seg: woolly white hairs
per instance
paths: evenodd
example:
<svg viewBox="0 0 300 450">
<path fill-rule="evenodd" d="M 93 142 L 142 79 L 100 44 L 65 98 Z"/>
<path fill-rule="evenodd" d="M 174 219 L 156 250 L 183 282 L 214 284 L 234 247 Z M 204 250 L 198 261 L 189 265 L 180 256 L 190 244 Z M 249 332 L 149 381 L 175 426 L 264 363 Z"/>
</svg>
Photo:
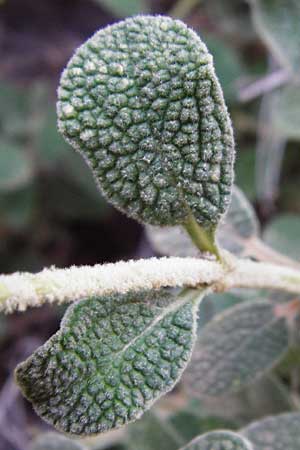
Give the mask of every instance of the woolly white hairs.
<svg viewBox="0 0 300 450">
<path fill-rule="evenodd" d="M 18 310 L 23 311 L 30 307 L 39 306 L 45 303 L 66 303 L 87 297 L 108 294 L 114 292 L 124 293 L 132 290 L 151 289 L 157 289 L 163 287 L 184 287 L 210 286 L 217 291 L 223 291 L 235 287 L 254 287 L 276 289 L 281 289 L 289 292 L 300 293 L 300 272 L 292 269 L 265 263 L 259 263 L 246 260 L 231 259 L 230 264 L 226 267 L 215 261 L 205 259 L 170 257 L 165 257 L 103 265 L 72 267 L 64 269 L 48 268 L 36 274 L 24 273 L 17 273 L 0 276 L 0 311 L 8 313 Z"/>
</svg>

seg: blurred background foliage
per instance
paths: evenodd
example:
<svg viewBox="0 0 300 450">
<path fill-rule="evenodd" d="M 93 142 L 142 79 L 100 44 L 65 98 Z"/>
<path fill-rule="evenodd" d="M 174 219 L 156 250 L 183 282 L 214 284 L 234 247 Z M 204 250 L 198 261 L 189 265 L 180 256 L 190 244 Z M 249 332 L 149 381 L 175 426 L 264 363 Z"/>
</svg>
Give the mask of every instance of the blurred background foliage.
<svg viewBox="0 0 300 450">
<path fill-rule="evenodd" d="M 48 265 L 67 266 L 151 256 L 156 254 L 141 226 L 112 209 L 99 194 L 89 170 L 81 158 L 66 144 L 57 132 L 55 107 L 56 89 L 61 71 L 76 47 L 97 30 L 122 18 L 139 13 L 167 14 L 183 20 L 201 35 L 214 57 L 215 65 L 233 121 L 237 147 L 236 182 L 254 206 L 261 225 L 263 240 L 288 256 L 300 260 L 300 163 L 299 152 L 300 130 L 299 50 L 300 42 L 300 4 L 296 0 L 41 0 L 0 0 L 0 272 L 9 273 L 16 270 L 37 271 Z M 268 414 L 293 409 L 293 401 L 286 391 L 290 382 L 283 364 L 278 371 L 259 381 L 255 391 L 253 385 L 222 404 L 183 393 L 181 386 L 136 425 L 132 425 L 126 435 L 121 431 L 112 436 L 89 440 L 86 444 L 88 449 L 119 448 L 152 450 L 177 448 L 196 435 L 217 428 L 239 429 L 248 420 Z M 18 393 L 11 376 L 14 366 L 57 329 L 62 310 L 44 307 L 29 314 L 0 318 L 0 450 L 30 450 L 30 441 L 42 430 L 48 429 L 33 413 Z M 257 298 L 259 293 L 228 293 L 218 301 L 212 296 L 203 305 L 202 324 L 211 320 L 213 316 L 248 299 Z M 287 368 L 298 369 L 300 361 L 286 357 Z M 48 450 L 47 444 L 42 443 L 33 448 Z M 222 413 L 228 402 L 227 417 Z"/>
</svg>

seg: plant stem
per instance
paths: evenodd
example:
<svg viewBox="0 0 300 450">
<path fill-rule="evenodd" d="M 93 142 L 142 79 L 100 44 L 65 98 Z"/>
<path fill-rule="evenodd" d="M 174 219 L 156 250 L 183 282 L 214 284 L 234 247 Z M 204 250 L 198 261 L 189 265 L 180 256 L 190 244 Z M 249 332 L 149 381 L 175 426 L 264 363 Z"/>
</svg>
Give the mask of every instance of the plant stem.
<svg viewBox="0 0 300 450">
<path fill-rule="evenodd" d="M 266 263 L 233 258 L 226 260 L 226 266 L 218 262 L 205 259 L 171 257 L 169 258 L 151 258 L 144 260 L 121 262 L 110 264 L 91 266 L 72 267 L 65 269 L 50 268 L 36 274 L 24 273 L 17 273 L 0 276 L 0 311 L 9 313 L 17 310 L 24 311 L 29 307 L 40 306 L 45 303 L 66 303 L 93 296 L 108 295 L 112 293 L 156 289 L 167 287 L 181 287 L 202 288 L 207 287 L 217 292 L 222 292 L 235 287 L 277 289 L 300 295 L 300 271 L 287 267 Z"/>
<path fill-rule="evenodd" d="M 193 242 L 198 249 L 202 252 L 208 252 L 216 256 L 217 260 L 221 262 L 222 260 L 218 247 L 215 241 L 215 229 L 206 229 L 198 224 L 193 215 L 191 213 L 184 225 L 184 227 Z"/>
</svg>

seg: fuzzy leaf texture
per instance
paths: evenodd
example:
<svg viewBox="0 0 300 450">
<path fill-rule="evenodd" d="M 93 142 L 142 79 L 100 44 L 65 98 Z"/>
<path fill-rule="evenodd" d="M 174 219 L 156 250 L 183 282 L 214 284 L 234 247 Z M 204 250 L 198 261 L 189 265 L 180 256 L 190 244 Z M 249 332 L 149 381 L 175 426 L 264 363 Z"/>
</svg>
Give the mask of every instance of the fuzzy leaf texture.
<svg viewBox="0 0 300 450">
<path fill-rule="evenodd" d="M 219 396 L 238 391 L 248 384 L 259 378 L 277 363 L 288 349 L 288 332 L 285 320 L 281 317 L 276 317 L 274 310 L 274 305 L 271 301 L 263 300 L 252 300 L 230 308 L 222 313 L 215 316 L 199 333 L 194 354 L 186 376 L 187 387 L 191 386 L 196 389 L 199 396 Z"/>
<path fill-rule="evenodd" d="M 258 421 L 251 424 L 242 430 L 241 433 L 253 443 L 253 450 L 298 450 L 300 447 L 300 429 L 299 425 L 300 421 L 300 414 L 296 412 L 294 413 L 287 413 L 275 416 L 271 416 Z"/>
<path fill-rule="evenodd" d="M 72 440 L 64 436 L 57 433 L 50 432 L 39 435 L 33 442 L 29 450 L 87 450 L 87 447 L 82 444 L 82 443 L 78 441 Z"/>
<path fill-rule="evenodd" d="M 146 291 L 84 299 L 70 306 L 57 333 L 16 369 L 16 379 L 24 394 L 32 403 L 37 413 L 45 420 L 61 431 L 75 435 L 88 435 L 104 432 L 113 428 L 117 428 L 139 417 L 159 397 L 171 389 L 179 378 L 189 359 L 195 336 L 197 307 L 202 295 L 197 292 L 178 297 L 164 291 Z"/>
<path fill-rule="evenodd" d="M 233 174 L 234 146 L 231 124 L 220 86 L 215 74 L 211 55 L 196 33 L 177 20 L 160 16 L 137 16 L 107 27 L 99 31 L 78 49 L 63 72 L 58 93 L 58 126 L 65 139 L 82 154 L 91 167 L 102 193 L 119 209 L 137 220 L 155 225 L 183 224 L 192 213 L 199 224 L 207 228 L 214 228 L 229 204 Z"/>
<path fill-rule="evenodd" d="M 180 450 L 253 450 L 251 443 L 245 438 L 236 433 L 221 430 L 219 431 L 214 431 L 198 437 L 196 438 L 183 448 Z"/>
<path fill-rule="evenodd" d="M 254 24 L 259 34 L 273 54 L 275 58 L 284 66 L 293 71 L 298 78 L 300 63 L 300 55 L 299 51 L 300 39 L 300 31 L 299 27 L 300 13 L 300 4 L 298 0 L 249 0 L 252 6 L 253 14 Z"/>
<path fill-rule="evenodd" d="M 259 230 L 258 220 L 251 204 L 247 199 L 245 195 L 237 186 L 233 186 L 230 206 L 224 219 L 218 229 L 218 239 L 224 248 L 239 256 L 243 256 L 248 255 L 252 240 L 258 236 Z M 192 242 L 188 235 L 183 228 L 179 226 L 171 227 L 157 227 L 149 225 L 146 228 L 147 237 L 151 245 L 156 252 L 163 255 L 185 257 L 196 257 L 200 254 L 199 250 Z"/>
</svg>

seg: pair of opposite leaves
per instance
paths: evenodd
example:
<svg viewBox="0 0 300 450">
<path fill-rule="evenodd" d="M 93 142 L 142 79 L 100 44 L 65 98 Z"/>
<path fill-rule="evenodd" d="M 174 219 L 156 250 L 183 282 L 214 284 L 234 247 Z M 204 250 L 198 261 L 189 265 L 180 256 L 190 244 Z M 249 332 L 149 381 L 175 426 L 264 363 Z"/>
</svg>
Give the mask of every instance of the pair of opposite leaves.
<svg viewBox="0 0 300 450">
<path fill-rule="evenodd" d="M 155 225 L 184 225 L 191 215 L 205 229 L 213 231 L 229 205 L 233 175 L 234 146 L 231 125 L 220 86 L 215 75 L 211 56 L 198 36 L 181 22 L 165 17 L 139 16 L 119 23 L 99 31 L 76 51 L 62 75 L 58 95 L 59 128 L 66 140 L 82 154 L 91 167 L 102 192 L 115 206 L 137 220 Z M 179 297 L 160 291 L 122 294 L 82 300 L 69 308 L 59 331 L 16 370 L 16 378 L 24 393 L 41 416 L 61 431 L 79 435 L 99 433 L 122 425 L 137 418 L 160 396 L 173 387 L 189 360 L 195 336 L 197 307 L 202 296 L 201 292 Z"/>
</svg>

